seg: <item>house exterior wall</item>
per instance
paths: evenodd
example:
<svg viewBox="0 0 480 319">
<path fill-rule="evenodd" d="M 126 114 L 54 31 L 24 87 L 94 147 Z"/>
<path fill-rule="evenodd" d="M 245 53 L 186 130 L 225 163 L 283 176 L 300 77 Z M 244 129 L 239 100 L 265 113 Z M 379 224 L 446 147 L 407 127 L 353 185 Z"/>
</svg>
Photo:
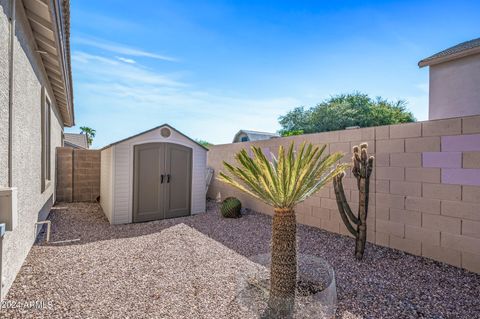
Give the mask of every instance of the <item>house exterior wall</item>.
<svg viewBox="0 0 480 319">
<path fill-rule="evenodd" d="M 429 116 L 430 120 L 463 116 L 480 115 L 480 54 L 477 54 L 450 61 L 435 65 L 430 65 Z"/>
<path fill-rule="evenodd" d="M 102 153 L 109 149 L 113 149 L 113 200 L 112 224 L 132 223 L 133 193 L 133 167 L 134 145 L 153 142 L 163 142 L 180 144 L 192 148 L 192 182 L 191 209 L 192 215 L 206 211 L 205 185 L 206 163 L 206 150 L 187 138 L 172 129 L 170 137 L 165 138 L 160 135 L 161 128 L 154 130 L 112 146 L 109 148 L 102 150 Z M 104 155 L 105 159 L 108 156 Z"/>
<path fill-rule="evenodd" d="M 430 258 L 480 273 L 480 116 L 467 117 L 339 131 L 288 137 L 262 141 L 211 146 L 208 153 L 208 166 L 214 168 L 216 177 L 223 168 L 222 161 L 234 163 L 234 154 L 240 150 L 254 145 L 262 148 L 266 154 L 277 151 L 279 145 L 286 147 L 292 142 L 298 144 L 305 141 L 318 145 L 327 144 L 326 152 L 332 153 L 338 151 L 346 154 L 343 161 L 350 162 L 352 146 L 367 141 L 369 153 L 375 155 L 374 168 L 371 179 L 369 212 L 367 222 L 368 231 L 367 238 L 370 242 Z M 298 222 L 307 225 L 350 236 L 340 217 L 332 185 L 326 187 L 296 207 Z M 268 214 L 273 214 L 272 208 L 212 178 L 208 194 L 213 199 L 220 192 L 222 197 L 237 196 L 245 207 Z M 353 211 L 358 208 L 358 192 L 356 182 L 349 171 L 344 180 L 345 192 Z"/>
<path fill-rule="evenodd" d="M 17 2 L 14 50 L 13 122 L 12 165 L 12 186 L 18 188 L 18 225 L 14 230 L 6 233 L 3 239 L 2 278 L 2 298 L 6 294 L 29 251 L 35 239 L 34 223 L 47 217 L 49 209 L 54 200 L 55 178 L 55 148 L 61 145 L 63 126 L 39 56 L 35 51 L 34 40 L 21 3 Z M 8 79 L 8 41 L 8 1 L 0 0 L 0 123 L 0 187 L 8 187 Z M 52 101 L 51 123 L 51 172 L 52 180 L 44 191 L 41 190 L 41 112 L 42 87 L 46 89 L 46 94 Z"/>
<path fill-rule="evenodd" d="M 8 183 L 8 124 L 8 101 L 9 97 L 8 93 L 9 87 L 9 54 L 8 50 L 9 36 L 9 24 L 8 15 L 10 11 L 7 0 L 0 0 L 0 185 L 7 185 Z"/>
<path fill-rule="evenodd" d="M 104 212 L 110 223 L 112 223 L 113 200 L 113 196 L 112 192 L 113 188 L 113 160 L 112 153 L 113 155 L 114 146 L 101 151 L 101 163 L 100 186 L 100 203 Z"/>
</svg>

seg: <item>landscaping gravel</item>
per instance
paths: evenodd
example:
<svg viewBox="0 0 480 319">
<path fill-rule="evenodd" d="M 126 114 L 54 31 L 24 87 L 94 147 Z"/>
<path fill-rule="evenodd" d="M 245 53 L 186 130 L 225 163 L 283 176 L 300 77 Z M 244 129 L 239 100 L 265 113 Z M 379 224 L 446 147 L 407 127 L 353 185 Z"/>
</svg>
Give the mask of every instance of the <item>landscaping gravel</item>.
<svg viewBox="0 0 480 319">
<path fill-rule="evenodd" d="M 37 301 L 37 308 L 19 307 L 0 310 L 0 318 L 250 318 L 251 314 L 243 313 L 234 302 L 236 281 L 240 275 L 254 270 L 256 266 L 245 257 L 269 252 L 271 217 L 248 211 L 240 219 L 224 219 L 220 217 L 214 203 L 209 203 L 207 213 L 182 218 L 130 225 L 110 225 L 97 203 L 60 203 L 51 211 L 52 231 L 50 243 L 45 243 L 41 236 L 30 252 L 6 298 L 10 304 L 23 305 L 27 302 Z M 298 230 L 299 252 L 324 257 L 335 268 L 338 297 L 337 318 L 480 318 L 480 275 L 424 258 L 407 254 L 396 250 L 367 244 L 364 260 L 358 263 L 353 256 L 354 239 L 299 224 Z"/>
</svg>

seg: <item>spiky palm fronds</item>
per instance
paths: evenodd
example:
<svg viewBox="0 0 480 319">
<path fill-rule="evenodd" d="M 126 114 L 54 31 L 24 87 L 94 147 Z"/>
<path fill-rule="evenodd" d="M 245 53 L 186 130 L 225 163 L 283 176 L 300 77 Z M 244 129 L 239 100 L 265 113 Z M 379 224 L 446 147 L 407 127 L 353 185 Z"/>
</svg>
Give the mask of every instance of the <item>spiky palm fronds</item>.
<svg viewBox="0 0 480 319">
<path fill-rule="evenodd" d="M 253 156 L 251 158 L 245 149 L 236 154 L 235 159 L 239 166 L 235 167 L 224 161 L 224 165 L 231 176 L 220 171 L 218 179 L 276 208 L 292 208 L 319 190 L 336 176 L 344 171 L 350 165 L 346 164 L 334 165 L 344 155 L 338 152 L 328 155 L 322 156 L 326 146 L 318 147 L 311 144 L 302 143 L 299 150 L 295 151 L 293 142 L 286 151 L 283 146 L 279 146 L 277 158 L 272 155 L 272 161 L 268 160 L 261 148 L 252 146 Z"/>
</svg>

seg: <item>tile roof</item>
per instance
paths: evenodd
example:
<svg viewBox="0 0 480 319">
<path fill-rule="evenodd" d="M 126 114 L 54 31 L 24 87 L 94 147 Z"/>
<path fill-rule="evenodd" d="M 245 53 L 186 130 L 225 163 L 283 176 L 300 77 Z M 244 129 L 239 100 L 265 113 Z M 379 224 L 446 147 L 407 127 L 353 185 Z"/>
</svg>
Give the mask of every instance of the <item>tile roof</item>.
<svg viewBox="0 0 480 319">
<path fill-rule="evenodd" d="M 469 41 L 463 42 L 435 54 L 429 57 L 422 60 L 418 63 L 419 67 L 422 67 L 447 61 L 466 56 L 471 54 L 480 53 L 480 37 Z"/>
<path fill-rule="evenodd" d="M 73 133 L 64 133 L 64 141 L 66 144 L 70 144 L 71 146 L 76 147 L 74 146 L 81 148 L 88 149 L 88 145 L 86 136 L 85 134 Z"/>
</svg>

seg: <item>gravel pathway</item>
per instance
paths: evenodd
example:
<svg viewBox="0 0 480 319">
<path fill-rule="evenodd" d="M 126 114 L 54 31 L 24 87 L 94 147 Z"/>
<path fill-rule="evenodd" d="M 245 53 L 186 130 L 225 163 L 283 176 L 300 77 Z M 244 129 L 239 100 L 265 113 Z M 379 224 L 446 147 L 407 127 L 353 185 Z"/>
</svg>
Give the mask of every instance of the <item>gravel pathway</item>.
<svg viewBox="0 0 480 319">
<path fill-rule="evenodd" d="M 41 240 L 33 246 L 6 299 L 18 305 L 37 300 L 40 309 L 15 308 L 3 309 L 0 313 L 0 318 L 250 318 L 248 314 L 242 313 L 232 301 L 235 294 L 235 285 L 238 275 L 252 270 L 256 266 L 245 257 L 269 252 L 271 220 L 269 216 L 248 211 L 241 219 L 223 219 L 216 213 L 215 204 L 209 203 L 208 213 L 185 218 L 130 225 L 109 225 L 98 204 L 85 203 L 58 204 L 51 212 L 52 228 L 51 242 L 45 245 Z M 337 318 L 480 318 L 480 276 L 454 267 L 398 251 L 368 244 L 363 262 L 357 262 L 353 256 L 353 239 L 310 227 L 299 225 L 298 230 L 300 252 L 320 256 L 328 260 L 336 270 L 338 298 Z"/>
</svg>

